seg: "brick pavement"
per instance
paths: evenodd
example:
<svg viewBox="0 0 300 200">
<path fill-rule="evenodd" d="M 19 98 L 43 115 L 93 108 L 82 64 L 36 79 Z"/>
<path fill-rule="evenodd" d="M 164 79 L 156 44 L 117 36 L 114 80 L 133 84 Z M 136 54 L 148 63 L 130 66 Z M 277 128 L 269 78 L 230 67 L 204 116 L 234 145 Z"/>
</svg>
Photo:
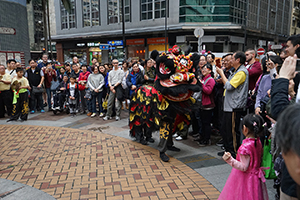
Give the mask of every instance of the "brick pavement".
<svg viewBox="0 0 300 200">
<path fill-rule="evenodd" d="M 150 147 L 141 145 L 133 141 L 103 133 L 85 130 L 53 127 L 49 127 L 18 125 L 0 125 L 0 177 L 32 186 L 45 192 L 59 199 L 105 199 L 109 200 L 118 199 L 217 199 L 219 194 L 218 190 L 199 174 L 181 162 L 173 158 L 167 163 L 163 162 L 159 159 L 157 150 Z"/>
</svg>

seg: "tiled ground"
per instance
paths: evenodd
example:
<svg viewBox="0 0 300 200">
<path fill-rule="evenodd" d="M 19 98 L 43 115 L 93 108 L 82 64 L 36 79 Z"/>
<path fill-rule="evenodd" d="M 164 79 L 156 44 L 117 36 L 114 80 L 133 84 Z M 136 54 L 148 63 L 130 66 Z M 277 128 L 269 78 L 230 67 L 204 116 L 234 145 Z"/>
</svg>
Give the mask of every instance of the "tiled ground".
<svg viewBox="0 0 300 200">
<path fill-rule="evenodd" d="M 199 174 L 181 162 L 173 158 L 167 163 L 161 162 L 158 156 L 158 151 L 150 147 L 141 145 L 130 140 L 106 134 L 104 132 L 112 129 L 102 129 L 103 133 L 91 131 L 65 128 L 18 125 L 0 125 L 0 177 L 29 185 L 48 193 L 58 199 L 155 199 L 217 199 L 219 194 L 218 190 Z"/>
</svg>

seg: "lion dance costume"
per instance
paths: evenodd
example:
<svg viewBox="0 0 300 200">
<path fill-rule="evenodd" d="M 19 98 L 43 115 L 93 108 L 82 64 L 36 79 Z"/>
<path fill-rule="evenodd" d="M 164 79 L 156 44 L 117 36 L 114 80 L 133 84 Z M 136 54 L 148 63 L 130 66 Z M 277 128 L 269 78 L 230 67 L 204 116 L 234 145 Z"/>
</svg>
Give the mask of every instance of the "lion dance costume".
<svg viewBox="0 0 300 200">
<path fill-rule="evenodd" d="M 143 140 L 143 136 L 159 129 L 160 133 L 160 139 L 159 146 L 160 156 L 162 160 L 167 162 L 169 159 L 165 153 L 168 148 L 173 146 L 172 135 L 177 130 L 182 130 L 185 124 L 190 124 L 190 113 L 193 108 L 195 101 L 192 97 L 192 93 L 200 91 L 201 87 L 196 78 L 194 72 L 196 67 L 193 63 L 192 59 L 193 55 L 185 56 L 177 46 L 175 46 L 171 49 L 169 49 L 169 54 L 163 53 L 156 58 L 156 72 L 155 87 L 149 86 L 143 86 L 136 90 L 131 96 L 130 113 L 129 125 L 130 127 L 130 135 L 137 138 L 135 139 L 139 142 Z"/>
</svg>

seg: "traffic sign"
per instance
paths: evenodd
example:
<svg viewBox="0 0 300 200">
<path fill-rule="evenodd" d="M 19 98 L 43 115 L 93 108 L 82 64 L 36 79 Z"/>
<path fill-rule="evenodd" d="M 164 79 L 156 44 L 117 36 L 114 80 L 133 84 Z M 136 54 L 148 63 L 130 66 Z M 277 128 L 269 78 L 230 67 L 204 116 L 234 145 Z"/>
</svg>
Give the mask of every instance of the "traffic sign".
<svg viewBox="0 0 300 200">
<path fill-rule="evenodd" d="M 15 35 L 16 33 L 16 29 L 12 28 L 2 27 L 0 27 L 0 34 L 6 34 Z"/>
<path fill-rule="evenodd" d="M 262 48 L 258 48 L 257 51 L 258 56 L 259 55 L 263 55 L 265 52 L 264 48 L 260 47 Z"/>
</svg>

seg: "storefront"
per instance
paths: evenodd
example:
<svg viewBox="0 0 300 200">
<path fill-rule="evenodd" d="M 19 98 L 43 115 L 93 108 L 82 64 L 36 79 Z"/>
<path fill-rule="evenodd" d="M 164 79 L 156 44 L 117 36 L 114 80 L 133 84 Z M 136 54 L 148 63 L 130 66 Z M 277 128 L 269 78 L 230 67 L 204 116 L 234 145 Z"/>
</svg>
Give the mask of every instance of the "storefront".
<svg viewBox="0 0 300 200">
<path fill-rule="evenodd" d="M 141 38 L 142 39 L 130 39 L 126 40 L 126 41 L 128 56 L 126 57 L 130 58 L 134 57 L 135 58 L 141 59 L 145 59 L 145 39 Z"/>
<path fill-rule="evenodd" d="M 165 38 L 163 37 L 159 37 L 161 38 L 149 38 L 147 39 L 148 49 L 149 54 L 154 50 L 156 50 L 160 52 L 160 53 L 165 52 Z M 169 48 L 169 44 L 168 44 L 167 45 L 167 49 Z M 168 42 L 168 40 L 167 38 L 167 44 Z"/>
<path fill-rule="evenodd" d="M 89 55 L 89 65 L 93 64 L 91 62 L 92 58 L 97 58 L 97 60 L 100 64 L 102 61 L 102 50 L 98 47 L 100 46 L 100 42 L 88 42 L 87 44 Z"/>
<path fill-rule="evenodd" d="M 107 43 L 109 46 L 109 56 L 110 60 L 117 59 L 120 61 L 121 61 L 125 58 L 124 57 L 123 40 L 116 40 L 112 41 L 108 41 Z"/>
</svg>

